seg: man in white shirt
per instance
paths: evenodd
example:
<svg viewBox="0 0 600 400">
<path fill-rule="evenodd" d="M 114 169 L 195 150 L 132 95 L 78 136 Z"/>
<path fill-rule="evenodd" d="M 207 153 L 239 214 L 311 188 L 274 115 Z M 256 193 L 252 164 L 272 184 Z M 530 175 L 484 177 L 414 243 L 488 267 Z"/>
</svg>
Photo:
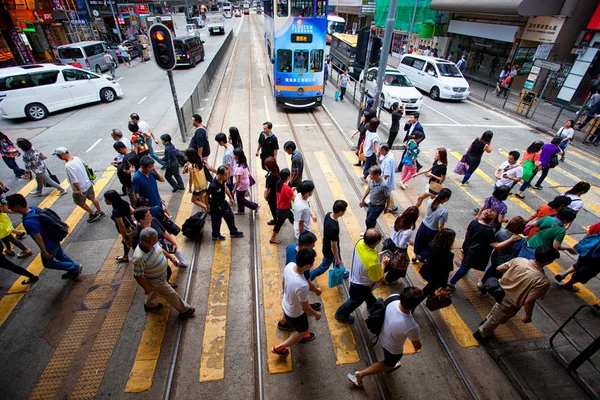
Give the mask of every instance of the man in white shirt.
<svg viewBox="0 0 600 400">
<path fill-rule="evenodd" d="M 377 133 L 377 129 L 379 125 L 380 121 L 376 118 L 372 118 L 369 122 L 363 143 L 363 152 L 366 158 L 363 169 L 363 180 L 366 180 L 369 174 L 369 168 L 372 166 L 377 165 L 377 155 L 379 151 L 380 139 L 379 135 Z"/>
<path fill-rule="evenodd" d="M 296 263 L 291 262 L 287 264 L 284 270 L 282 280 L 283 292 L 282 307 L 285 315 L 280 323 L 286 324 L 292 327 L 294 331 L 285 341 L 278 345 L 274 346 L 271 350 L 274 354 L 284 358 L 289 355 L 289 347 L 299 342 L 306 342 L 314 340 L 316 336 L 313 332 L 309 332 L 308 315 L 314 316 L 317 321 L 321 319 L 321 314 L 313 309 L 309 304 L 309 286 L 303 272 L 312 269 L 316 256 L 316 252 L 311 248 L 301 248 L 298 252 L 296 259 Z"/>
<path fill-rule="evenodd" d="M 419 351 L 423 347 L 420 338 L 420 329 L 411 312 L 414 309 L 418 306 L 422 299 L 423 294 L 420 288 L 412 287 L 406 287 L 401 291 L 399 300 L 391 301 L 387 306 L 385 312 L 385 317 L 380 337 L 384 355 L 384 360 L 375 363 L 363 370 L 347 374 L 347 378 L 358 387 L 363 387 L 363 377 L 386 372 L 396 368 L 400 367 L 400 359 L 402 358 L 404 345 L 407 338 L 411 341 L 415 351 Z"/>
<path fill-rule="evenodd" d="M 66 162 L 65 168 L 68 180 L 73 190 L 73 199 L 75 204 L 89 213 L 88 222 L 94 222 L 105 216 L 95 195 L 92 181 L 90 180 L 85 166 L 82 160 L 77 157 L 73 157 L 65 147 L 59 147 L 54 151 L 53 155 Z M 85 202 L 89 199 L 93 203 L 97 211 L 95 213 Z"/>
<path fill-rule="evenodd" d="M 233 167 L 235 162 L 233 153 L 234 147 L 228 143 L 227 136 L 223 133 L 218 133 L 215 137 L 215 141 L 221 146 L 224 148 L 223 152 L 222 165 L 225 166 L 227 175 L 227 181 L 230 186 L 230 190 L 233 190 L 233 180 L 232 182 L 233 172 L 234 168 Z"/>
<path fill-rule="evenodd" d="M 296 239 L 298 239 L 301 233 L 305 231 L 312 231 L 311 226 L 311 219 L 316 223 L 316 216 L 312 214 L 308 200 L 314 192 L 315 187 L 313 181 L 307 180 L 300 183 L 297 188 L 298 192 L 294 201 L 294 207 L 293 211 L 294 215 L 294 231 Z"/>
<path fill-rule="evenodd" d="M 512 186 L 519 182 L 523 175 L 523 168 L 518 162 L 520 155 L 519 151 L 510 151 L 506 161 L 501 164 L 495 171 L 495 177 L 497 180 L 493 188 L 496 189 L 502 186 Z"/>
<path fill-rule="evenodd" d="M 148 148 L 149 153 L 147 154 L 160 164 L 164 169 L 164 164 L 160 157 L 155 153 L 153 149 L 152 142 L 157 144 L 159 143 L 149 125 L 146 121 L 140 119 L 139 115 L 133 112 L 130 116 L 130 121 L 137 123 L 139 129 L 143 134 L 146 140 L 146 144 Z"/>
<path fill-rule="evenodd" d="M 382 173 L 382 177 L 391 191 L 395 190 L 395 158 L 388 145 L 389 144 L 381 144 L 379 151 L 380 156 L 379 163 Z M 394 205 L 393 196 L 390 196 L 389 208 L 389 212 L 394 212 L 398 210 L 398 207 Z"/>
</svg>

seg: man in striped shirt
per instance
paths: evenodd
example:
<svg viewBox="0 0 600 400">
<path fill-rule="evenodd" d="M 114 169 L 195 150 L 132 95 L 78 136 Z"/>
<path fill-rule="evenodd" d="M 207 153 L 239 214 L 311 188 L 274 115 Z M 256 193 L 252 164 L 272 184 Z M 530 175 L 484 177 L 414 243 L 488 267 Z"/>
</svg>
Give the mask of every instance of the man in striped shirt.
<svg viewBox="0 0 600 400">
<path fill-rule="evenodd" d="M 185 302 L 173 288 L 169 284 L 167 278 L 167 257 L 177 266 L 177 260 L 175 256 L 167 253 L 158 242 L 158 233 L 152 228 L 148 227 L 143 229 L 140 234 L 140 241 L 138 246 L 134 252 L 133 262 L 134 278 L 144 290 L 146 297 L 144 308 L 146 312 L 159 310 L 163 308 L 163 304 L 158 302 L 158 296 L 161 296 L 179 312 L 181 316 L 190 316 L 194 314 L 195 309 Z"/>
</svg>

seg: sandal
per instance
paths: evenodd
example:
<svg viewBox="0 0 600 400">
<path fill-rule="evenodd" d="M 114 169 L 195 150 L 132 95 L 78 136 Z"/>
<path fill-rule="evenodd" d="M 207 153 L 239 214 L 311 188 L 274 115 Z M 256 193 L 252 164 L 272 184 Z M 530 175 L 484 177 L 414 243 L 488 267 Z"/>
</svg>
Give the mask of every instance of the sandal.
<svg viewBox="0 0 600 400">
<path fill-rule="evenodd" d="M 270 240 L 269 243 L 274 244 L 280 244 L 283 242 L 280 240 Z"/>
<path fill-rule="evenodd" d="M 561 284 L 560 287 L 561 288 L 565 290 L 570 291 L 576 293 L 580 291 L 580 288 L 576 286 L 572 285 Z"/>
<path fill-rule="evenodd" d="M 519 198 L 522 199 L 526 198 L 521 194 L 517 193 L 516 193 L 514 195 Z"/>
<path fill-rule="evenodd" d="M 119 262 L 129 262 L 129 261 L 128 257 L 124 256 L 115 257 L 117 258 L 115 259 Z"/>
<path fill-rule="evenodd" d="M 38 275 L 33 277 L 22 281 L 21 284 L 24 285 L 32 284 L 38 281 L 39 279 Z"/>
<path fill-rule="evenodd" d="M 20 232 L 15 235 L 17 239 L 21 240 L 26 236 L 26 232 Z"/>
<path fill-rule="evenodd" d="M 9 249 L 5 249 L 4 252 L 5 255 L 8 256 L 15 256 L 15 252 L 13 250 Z"/>
</svg>

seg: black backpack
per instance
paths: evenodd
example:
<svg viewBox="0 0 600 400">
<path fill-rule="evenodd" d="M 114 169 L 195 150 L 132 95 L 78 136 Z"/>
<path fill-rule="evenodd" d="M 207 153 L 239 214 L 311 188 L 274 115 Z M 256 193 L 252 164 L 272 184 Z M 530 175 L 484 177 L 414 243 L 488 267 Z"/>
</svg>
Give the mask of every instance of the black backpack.
<svg viewBox="0 0 600 400">
<path fill-rule="evenodd" d="M 186 158 L 184 153 L 180 150 L 176 150 L 176 152 L 175 154 L 179 165 L 183 167 L 186 163 Z"/>
<path fill-rule="evenodd" d="M 183 235 L 191 239 L 196 240 L 200 237 L 202 231 L 207 217 L 207 213 L 203 212 L 198 212 L 187 219 L 184 223 L 182 227 L 182 231 Z"/>
<path fill-rule="evenodd" d="M 51 241 L 55 243 L 59 243 L 67 237 L 69 233 L 69 226 L 64 222 L 60 218 L 54 211 L 48 208 L 41 209 L 37 207 L 31 207 L 36 213 L 24 216 L 23 220 L 34 218 L 39 218 L 44 231 L 44 235 Z"/>
<path fill-rule="evenodd" d="M 386 307 L 392 302 L 400 299 L 400 295 L 395 294 L 388 297 L 385 301 L 381 300 L 377 300 L 373 306 L 369 310 L 369 316 L 365 319 L 365 323 L 367 327 L 373 334 L 378 335 L 380 334 L 384 323 L 385 317 Z"/>
</svg>

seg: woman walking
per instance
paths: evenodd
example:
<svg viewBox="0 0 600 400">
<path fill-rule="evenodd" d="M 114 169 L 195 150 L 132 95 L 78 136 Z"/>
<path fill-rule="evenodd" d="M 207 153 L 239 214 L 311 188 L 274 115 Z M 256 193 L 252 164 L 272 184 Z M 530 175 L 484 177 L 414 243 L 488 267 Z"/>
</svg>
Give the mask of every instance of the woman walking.
<svg viewBox="0 0 600 400">
<path fill-rule="evenodd" d="M 277 216 L 270 243 L 275 244 L 280 244 L 282 241 L 276 238 L 281 228 L 287 219 L 293 226 L 294 218 L 291 208 L 294 197 L 294 191 L 289 187 L 288 183 L 291 173 L 289 169 L 285 168 L 280 171 L 280 178 L 277 184 L 276 193 L 277 191 Z"/>
<path fill-rule="evenodd" d="M 570 205 L 571 201 L 569 197 L 563 195 L 555 197 L 552 201 L 551 200 L 548 204 L 540 206 L 533 214 L 529 216 L 525 222 L 528 223 L 534 220 L 538 220 L 547 216 L 557 216 L 560 211 Z M 526 236 L 529 238 L 533 237 L 539 231 L 538 227 L 532 224 L 527 230 Z"/>
<path fill-rule="evenodd" d="M 571 189 L 564 193 L 564 197 L 565 196 L 571 199 L 571 201 L 568 207 L 576 212 L 578 212 L 583 207 L 584 203 L 581 196 L 589 192 L 591 185 L 587 182 L 581 181 L 576 184 Z"/>
<path fill-rule="evenodd" d="M 537 190 L 542 190 L 543 188 L 541 185 L 547 176 L 550 169 L 555 167 L 557 165 L 553 163 L 559 160 L 553 161 L 556 155 L 562 155 L 562 151 L 558 145 L 563 141 L 560 137 L 555 137 L 549 144 L 545 144 L 542 148 L 540 156 L 540 165 L 542 174 L 536 183 L 533 188 Z"/>
<path fill-rule="evenodd" d="M 358 133 L 359 136 L 356 154 L 358 158 L 357 163 L 353 166 L 361 166 L 360 153 L 362 153 L 362 144 L 365 138 L 366 133 L 369 121 L 372 119 L 372 115 L 369 111 L 365 110 L 361 117 L 361 121 L 355 133 L 351 135 L 350 139 L 353 139 Z"/>
<path fill-rule="evenodd" d="M 25 175 L 25 170 L 19 167 L 16 161 L 16 158 L 21 155 L 13 143 L 4 133 L 0 132 L 0 153 L 5 163 L 13 172 L 16 178 L 21 179 Z"/>
<path fill-rule="evenodd" d="M 510 192 L 510 186 L 500 186 L 494 190 L 493 194 L 484 200 L 483 206 L 479 209 L 475 220 L 479 220 L 481 218 L 483 210 L 490 209 L 496 212 L 496 217 L 490 226 L 494 229 L 494 232 L 498 232 L 502 226 L 502 224 L 510 220 L 505 216 L 507 212 L 507 206 L 505 202 Z"/>
<path fill-rule="evenodd" d="M 30 193 L 35 196 L 43 196 L 42 192 L 44 185 L 48 185 L 58 190 L 60 196 L 67 194 L 67 191 L 60 185 L 50 178 L 49 170 L 48 170 L 44 161 L 47 157 L 42 153 L 35 149 L 30 141 L 20 137 L 17 141 L 17 145 L 23 152 L 23 162 L 24 160 L 26 170 L 25 175 L 30 177 L 32 172 L 35 174 L 35 178 L 37 182 L 37 188 Z"/>
<path fill-rule="evenodd" d="M 377 129 L 380 123 L 379 118 L 372 118 L 367 125 L 367 129 L 364 140 L 362 145 L 362 149 L 366 159 L 363 170 L 363 180 L 366 180 L 369 175 L 369 168 L 372 166 L 377 165 L 377 155 L 379 150 L 380 138 L 377 133 Z"/>
<path fill-rule="evenodd" d="M 557 133 L 557 137 L 560 137 L 562 140 L 559 146 L 563 152 L 560 161 L 565 161 L 566 149 L 571 141 L 573 140 L 575 132 L 574 128 L 575 122 L 570 119 L 565 124 L 563 127 L 561 127 Z"/>
<path fill-rule="evenodd" d="M 544 143 L 541 141 L 534 141 L 527 149 L 521 163 L 523 170 L 523 175 L 522 177 L 523 183 L 519 190 L 515 195 L 517 198 L 524 199 L 523 193 L 531 184 L 541 164 L 540 160 L 541 152 Z M 511 188 L 516 186 L 517 182 L 515 182 Z"/>
<path fill-rule="evenodd" d="M 455 254 L 451 251 L 456 235 L 452 229 L 444 228 L 437 233 L 429 246 L 429 256 L 419 271 L 419 273 L 427 282 L 426 286 L 422 289 L 424 298 L 435 294 L 438 289 L 446 287 L 449 275 L 452 271 L 454 267 L 453 260 Z"/>
<path fill-rule="evenodd" d="M 471 268 L 481 271 L 485 270 L 487 266 L 493 249 L 502 249 L 510 245 L 521 238 L 516 235 L 500 243 L 497 242 L 494 230 L 491 226 L 497 215 L 495 211 L 490 209 L 482 210 L 480 218 L 471 222 L 468 226 L 462 248 L 464 256 L 459 269 L 450 280 L 447 288 L 454 292 L 456 283 L 466 275 Z"/>
<path fill-rule="evenodd" d="M 406 148 L 407 150 L 401 162 L 404 166 L 402 175 L 400 183 L 400 186 L 403 190 L 407 189 L 406 183 L 416 174 L 417 160 L 420 150 L 418 143 L 422 137 L 421 131 L 416 131 L 409 141 Z"/>
<path fill-rule="evenodd" d="M 245 196 L 250 186 L 250 178 L 246 156 L 241 148 L 236 148 L 234 151 L 234 158 L 237 164 L 237 167 L 234 172 L 234 178 L 235 184 L 234 188 L 238 209 L 236 214 L 240 215 L 245 213 L 245 206 L 252 210 L 256 210 L 261 206 L 249 200 Z"/>
<path fill-rule="evenodd" d="M 573 274 L 567 282 L 560 285 L 560 287 L 568 291 L 577 292 L 581 289 L 574 284 L 579 283 L 585 284 L 600 273 L 600 223 L 597 223 L 589 228 L 587 234 L 574 248 L 579 252 L 584 253 L 584 255 L 580 254 L 575 264 L 565 271 L 556 275 L 555 278 L 558 282 L 562 282 L 569 274 Z"/>
<path fill-rule="evenodd" d="M 447 172 L 447 153 L 446 149 L 441 147 L 436 150 L 434 161 L 431 167 L 417 173 L 413 177 L 423 174 L 430 179 L 425 189 L 425 192 L 418 197 L 417 202 L 415 205 L 419 209 L 424 200 L 428 198 L 433 199 L 443 187 Z"/>
<path fill-rule="evenodd" d="M 162 160 L 166 169 L 165 178 L 172 187 L 172 192 L 185 189 L 182 178 L 179 171 L 179 162 L 177 158 L 177 153 L 178 151 L 172 143 L 172 137 L 168 134 L 163 134 L 160 138 L 164 147 L 164 156 Z"/>
<path fill-rule="evenodd" d="M 416 222 L 419 216 L 419 211 L 417 207 L 411 206 L 406 209 L 402 214 L 395 219 L 394 224 L 390 232 L 390 238 L 396 247 L 396 251 L 400 252 L 399 256 L 401 257 L 403 266 L 408 266 L 409 262 L 409 258 L 407 252 L 408 246 L 414 244 L 412 237 Z M 397 283 L 402 274 L 403 270 L 394 268 L 391 268 L 391 263 L 388 263 L 385 269 L 385 273 L 384 284 L 393 285 Z"/>
<path fill-rule="evenodd" d="M 130 261 L 128 255 L 130 250 L 132 247 L 132 235 L 135 228 L 132 215 L 133 209 L 130 204 L 123 200 L 115 190 L 108 190 L 104 195 L 105 202 L 107 205 L 112 207 L 111 219 L 114 221 L 117 232 L 122 236 L 123 255 L 116 258 L 117 261 L 125 263 Z"/>
<path fill-rule="evenodd" d="M 444 229 L 446 223 L 448 219 L 448 210 L 443 206 L 450 198 L 452 194 L 450 189 L 444 187 L 435 198 L 427 200 L 427 210 L 426 215 L 420 225 L 416 234 L 414 244 L 414 250 L 415 256 L 412 261 L 413 263 L 420 262 L 428 258 L 429 244 L 440 230 Z"/>
<path fill-rule="evenodd" d="M 237 127 L 230 127 L 229 130 L 229 140 L 232 145 L 233 145 L 234 149 L 239 148 L 243 149 L 243 144 L 239 131 Z"/>
<path fill-rule="evenodd" d="M 269 208 L 271 212 L 272 218 L 267 224 L 272 226 L 276 224 L 277 216 L 277 188 L 280 178 L 280 171 L 278 165 L 276 161 L 273 157 L 268 157 L 264 162 L 268 173 L 266 177 L 266 186 L 264 196 L 265 200 L 268 202 Z"/>
<path fill-rule="evenodd" d="M 192 203 L 203 209 L 205 212 L 209 212 L 207 197 L 208 182 L 204 170 L 204 163 L 198 154 L 197 150 L 189 147 L 185 152 L 188 162 L 184 168 L 184 173 L 189 173 L 189 179 L 188 190 L 192 195 Z"/>
<path fill-rule="evenodd" d="M 493 137 L 493 131 L 485 131 L 480 138 L 476 138 L 472 143 L 469 148 L 466 154 L 465 161 L 468 166 L 468 168 L 463 179 L 461 183 L 462 185 L 466 185 L 472 175 L 476 170 L 480 163 L 484 152 L 491 153 L 492 149 L 491 145 L 491 141 Z"/>
</svg>

